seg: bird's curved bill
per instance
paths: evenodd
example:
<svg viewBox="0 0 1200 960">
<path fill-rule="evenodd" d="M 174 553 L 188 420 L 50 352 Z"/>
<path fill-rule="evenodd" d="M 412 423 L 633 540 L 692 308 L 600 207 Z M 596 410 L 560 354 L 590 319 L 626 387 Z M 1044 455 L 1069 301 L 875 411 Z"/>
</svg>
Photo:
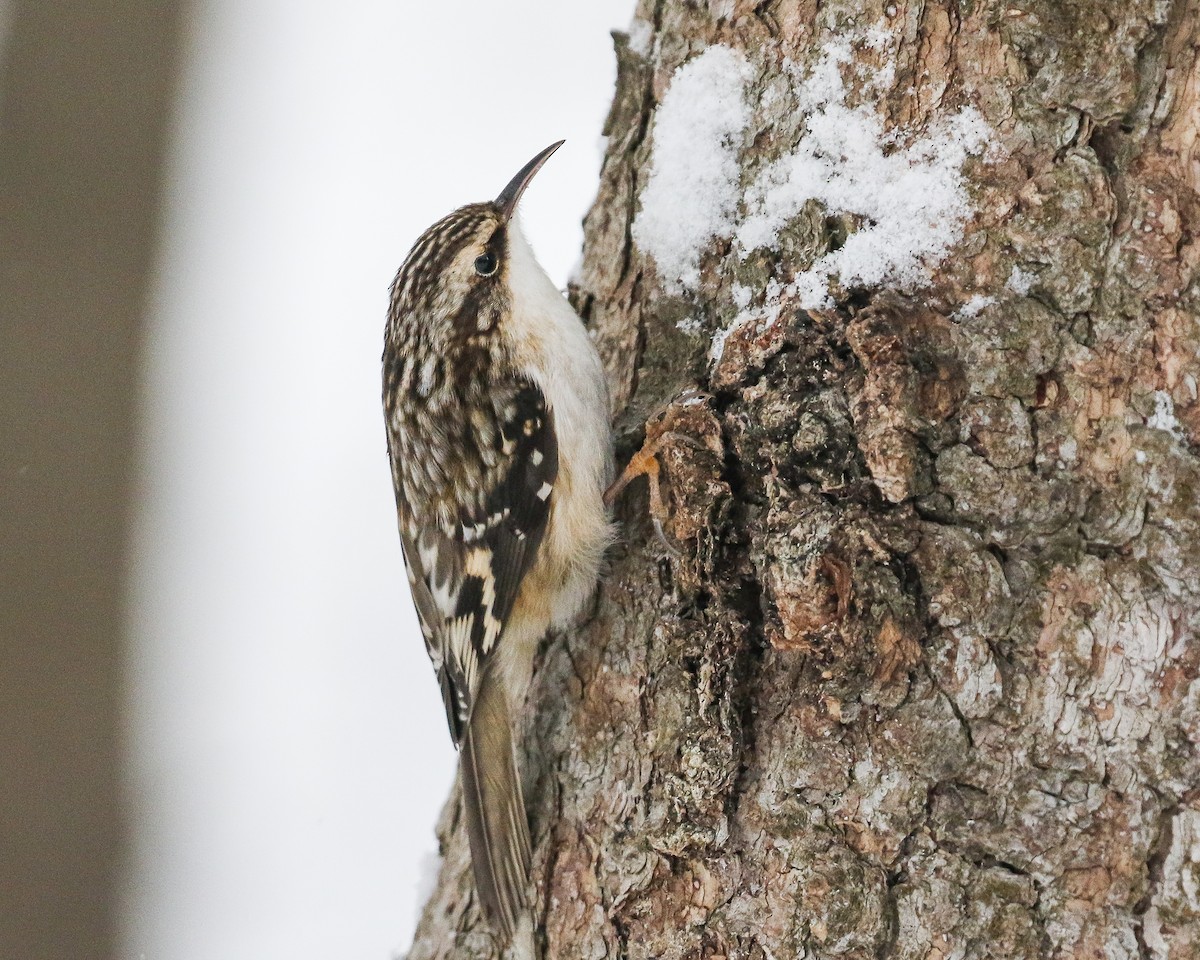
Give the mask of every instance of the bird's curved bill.
<svg viewBox="0 0 1200 960">
<path fill-rule="evenodd" d="M 506 222 L 511 218 L 524 191 L 536 173 L 550 157 L 565 141 L 560 140 L 541 151 L 520 170 L 500 193 L 494 202 L 501 216 Z"/>
</svg>

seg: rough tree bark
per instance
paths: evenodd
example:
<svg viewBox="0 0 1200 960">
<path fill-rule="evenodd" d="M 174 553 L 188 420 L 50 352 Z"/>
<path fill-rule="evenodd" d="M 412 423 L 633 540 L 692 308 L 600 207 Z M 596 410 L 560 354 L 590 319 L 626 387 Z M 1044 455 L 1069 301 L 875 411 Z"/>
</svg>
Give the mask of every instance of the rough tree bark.
<svg viewBox="0 0 1200 960">
<path fill-rule="evenodd" d="M 1200 956 L 1200 458 L 1200 246 L 1200 4 L 1195 0 L 946 0 L 878 2 L 641 0 L 631 38 L 617 36 L 619 75 L 599 196 L 586 222 L 586 258 L 573 297 L 600 343 L 611 377 L 622 458 L 659 433 L 675 557 L 650 532 L 643 486 L 620 504 L 621 537 L 589 622 L 548 642 L 533 693 L 527 743 L 540 929 L 547 958 L 1192 958 Z M 973 213 L 925 284 L 833 284 L 832 305 L 803 311 L 787 283 L 869 223 L 816 202 L 803 205 L 771 248 L 746 254 L 720 235 L 703 250 L 698 285 L 676 294 L 631 235 L 652 164 L 655 115 L 679 67 L 719 43 L 746 57 L 749 121 L 734 148 L 743 189 L 809 134 L 796 86 L 833 42 L 850 43 L 852 57 L 838 65 L 850 105 L 876 110 L 898 151 L 967 106 L 991 128 L 990 149 L 961 165 Z M 495 954 L 472 902 L 465 839 L 452 797 L 439 830 L 446 858 L 410 958 L 477 958 Z M 781 298 L 779 315 L 745 322 L 747 290 L 753 306 Z M 709 344 L 730 330 L 716 362 Z"/>
</svg>

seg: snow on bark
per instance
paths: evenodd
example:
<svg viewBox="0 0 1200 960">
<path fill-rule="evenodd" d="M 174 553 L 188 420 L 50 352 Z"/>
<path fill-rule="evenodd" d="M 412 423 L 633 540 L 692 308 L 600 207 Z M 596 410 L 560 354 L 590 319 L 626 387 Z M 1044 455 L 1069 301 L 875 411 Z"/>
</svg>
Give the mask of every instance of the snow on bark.
<svg viewBox="0 0 1200 960">
<path fill-rule="evenodd" d="M 890 288 L 909 291 L 929 283 L 931 270 L 948 255 L 962 238 L 963 224 L 974 214 L 962 168 L 968 157 L 980 155 L 993 140 L 992 130 L 977 110 L 964 106 L 922 135 L 909 137 L 904 130 L 888 129 L 873 105 L 849 106 L 842 71 L 854 68 L 854 47 L 847 39 L 825 45 L 816 64 L 794 91 L 799 107 L 806 115 L 804 134 L 796 149 L 770 164 L 758 176 L 746 200 L 747 215 L 736 233 L 744 252 L 775 245 L 780 231 L 811 201 L 817 201 L 828 214 L 849 214 L 860 221 L 841 247 L 824 255 L 793 279 L 790 290 L 800 307 L 810 309 L 830 306 L 829 281 L 837 278 L 846 287 Z M 889 84 L 894 66 L 890 63 L 864 84 L 869 92 Z"/>
<path fill-rule="evenodd" d="M 649 180 L 641 195 L 641 207 L 633 225 L 633 240 L 656 261 L 664 283 L 672 290 L 695 289 L 699 282 L 699 261 L 704 249 L 715 238 L 732 234 L 740 193 L 737 155 L 749 115 L 743 88 L 750 75 L 750 65 L 738 51 L 716 44 L 678 69 L 655 116 Z"/>
</svg>

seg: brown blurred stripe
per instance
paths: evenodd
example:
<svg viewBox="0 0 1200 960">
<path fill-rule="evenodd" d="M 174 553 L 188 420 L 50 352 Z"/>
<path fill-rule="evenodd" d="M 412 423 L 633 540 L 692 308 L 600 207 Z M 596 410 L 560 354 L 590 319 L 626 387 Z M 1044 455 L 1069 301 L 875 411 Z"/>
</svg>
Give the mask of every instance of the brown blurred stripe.
<svg viewBox="0 0 1200 960">
<path fill-rule="evenodd" d="M 0 48 L 0 957 L 26 960 L 115 957 L 116 870 L 122 832 L 118 795 L 121 645 L 141 323 L 159 224 L 165 140 L 179 61 L 183 0 L 11 0 Z"/>
</svg>

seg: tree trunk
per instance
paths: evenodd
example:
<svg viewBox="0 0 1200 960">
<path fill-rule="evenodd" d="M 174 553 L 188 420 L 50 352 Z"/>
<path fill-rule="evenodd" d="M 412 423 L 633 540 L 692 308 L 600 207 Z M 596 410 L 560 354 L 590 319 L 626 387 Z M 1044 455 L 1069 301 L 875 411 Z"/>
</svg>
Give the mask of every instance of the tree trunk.
<svg viewBox="0 0 1200 960">
<path fill-rule="evenodd" d="M 617 36 L 619 74 L 598 201 L 586 220 L 586 255 L 573 300 L 597 336 L 611 376 L 621 459 L 657 438 L 674 555 L 654 535 L 641 481 L 620 502 L 621 535 L 590 619 L 571 635 L 548 640 L 531 697 L 527 745 L 539 928 L 546 958 L 1193 958 L 1200 955 L 1200 458 L 1200 247 L 1200 3 L 1195 0 L 897 0 L 893 3 L 641 0 L 630 36 Z M 440 829 L 446 858 L 410 958 L 494 956 L 473 902 L 463 829 L 452 797 Z"/>
</svg>

